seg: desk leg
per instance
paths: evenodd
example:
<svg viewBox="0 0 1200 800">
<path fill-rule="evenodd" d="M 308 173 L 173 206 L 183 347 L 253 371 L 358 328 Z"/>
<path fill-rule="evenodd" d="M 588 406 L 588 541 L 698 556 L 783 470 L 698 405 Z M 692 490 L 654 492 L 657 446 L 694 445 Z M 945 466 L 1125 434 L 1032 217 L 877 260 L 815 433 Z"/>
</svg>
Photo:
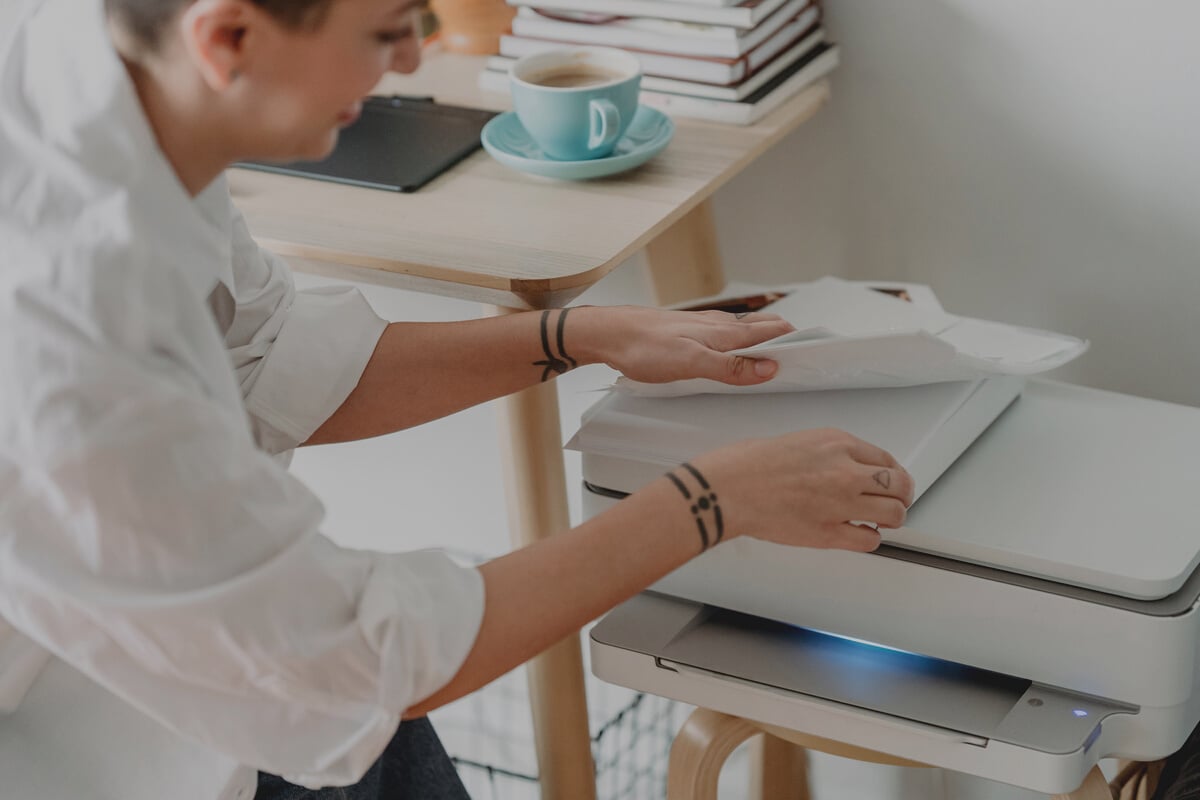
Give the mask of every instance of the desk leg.
<svg viewBox="0 0 1200 800">
<path fill-rule="evenodd" d="M 1098 764 L 1092 768 L 1079 788 L 1067 794 L 1056 795 L 1050 800 L 1113 800 L 1113 796 L 1108 784 Z"/>
<path fill-rule="evenodd" d="M 511 539 L 517 548 L 570 528 L 563 458 L 557 388 L 553 381 L 520 392 L 503 400 L 500 414 L 503 464 L 507 491 Z M 528 678 L 541 788 L 542 800 L 595 800 L 595 781 L 588 722 L 581 649 L 578 635 L 571 635 L 528 663 Z M 517 313 L 499 307 L 495 313 Z"/>
<path fill-rule="evenodd" d="M 661 305 L 669 305 L 693 298 L 714 295 L 721 291 L 725 283 L 710 200 L 705 200 L 647 245 L 645 252 L 657 302 Z"/>
</svg>

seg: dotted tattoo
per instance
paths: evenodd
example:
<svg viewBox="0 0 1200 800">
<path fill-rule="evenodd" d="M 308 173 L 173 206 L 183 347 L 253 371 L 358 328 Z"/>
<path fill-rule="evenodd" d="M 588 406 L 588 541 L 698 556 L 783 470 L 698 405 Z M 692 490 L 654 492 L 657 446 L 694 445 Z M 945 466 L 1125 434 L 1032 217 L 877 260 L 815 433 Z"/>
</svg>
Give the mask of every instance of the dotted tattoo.
<svg viewBox="0 0 1200 800">
<path fill-rule="evenodd" d="M 687 501 L 691 501 L 689 507 L 696 523 L 703 551 L 722 540 L 724 532 L 724 519 L 717 495 L 702 474 L 691 463 L 683 463 L 680 468 L 687 474 L 681 477 L 674 472 L 668 473 L 667 476 Z M 686 476 L 694 479 L 699 485 L 699 489 L 694 492 L 690 490 L 685 482 Z M 712 530 L 713 536 L 709 537 Z"/>
</svg>

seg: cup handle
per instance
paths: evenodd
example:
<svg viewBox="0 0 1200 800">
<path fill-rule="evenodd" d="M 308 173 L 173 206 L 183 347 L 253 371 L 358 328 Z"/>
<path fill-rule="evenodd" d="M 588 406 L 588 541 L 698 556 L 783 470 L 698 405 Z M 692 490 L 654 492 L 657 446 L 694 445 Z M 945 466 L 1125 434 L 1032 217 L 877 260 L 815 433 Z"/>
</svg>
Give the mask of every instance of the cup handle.
<svg viewBox="0 0 1200 800">
<path fill-rule="evenodd" d="M 614 143 L 620 130 L 620 114 L 614 103 L 606 99 L 599 98 L 590 100 L 590 133 L 588 143 L 588 150 L 594 150 L 609 147 Z"/>
</svg>

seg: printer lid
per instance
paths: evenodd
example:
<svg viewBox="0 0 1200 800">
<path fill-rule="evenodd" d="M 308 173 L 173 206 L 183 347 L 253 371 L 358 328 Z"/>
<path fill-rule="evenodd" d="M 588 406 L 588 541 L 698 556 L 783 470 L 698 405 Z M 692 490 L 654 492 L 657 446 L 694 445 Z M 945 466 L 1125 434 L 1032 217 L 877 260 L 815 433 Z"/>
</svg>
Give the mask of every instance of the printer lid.
<svg viewBox="0 0 1200 800">
<path fill-rule="evenodd" d="M 568 446 L 585 452 L 584 479 L 604 489 L 634 491 L 651 475 L 712 448 L 741 439 L 821 426 L 841 427 L 894 453 L 915 475 L 921 497 L 911 510 L 905 529 L 886 534 L 884 543 L 1139 600 L 1161 600 L 1180 588 L 1200 562 L 1200 526 L 1188 502 L 1197 490 L 1196 442 L 1200 442 L 1200 409 L 1041 380 L 1030 381 L 1019 399 L 970 445 L 970 438 L 934 459 L 934 470 L 925 469 L 912 454 L 938 453 L 936 428 L 979 405 L 986 420 L 976 434 L 1002 411 L 1013 389 L 990 379 L 977 383 L 936 384 L 907 388 L 728 397 L 708 395 L 665 400 L 609 395 L 585 415 L 582 429 Z M 598 483 L 589 472 L 589 460 L 624 468 L 603 470 L 607 479 Z"/>
<path fill-rule="evenodd" d="M 1197 444 L 1200 440 L 1200 409 L 1066 384 L 1032 380 L 1010 412 L 1000 417 L 910 511 L 905 530 L 897 537 L 902 546 L 1140 600 L 1159 600 L 1176 592 L 1195 570 L 1200 559 L 1200 521 L 1191 508 L 1198 486 Z"/>
</svg>

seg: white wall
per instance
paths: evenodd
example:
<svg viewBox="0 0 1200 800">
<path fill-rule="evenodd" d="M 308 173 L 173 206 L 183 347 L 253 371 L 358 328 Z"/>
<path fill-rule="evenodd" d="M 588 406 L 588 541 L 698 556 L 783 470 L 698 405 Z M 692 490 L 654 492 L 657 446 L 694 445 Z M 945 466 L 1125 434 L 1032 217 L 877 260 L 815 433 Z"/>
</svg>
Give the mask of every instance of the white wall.
<svg viewBox="0 0 1200 800">
<path fill-rule="evenodd" d="M 777 282 L 828 273 L 860 278 L 895 278 L 931 283 L 950 311 L 1060 330 L 1092 340 L 1092 351 L 1058 375 L 1067 380 L 1200 406 L 1200 45 L 1200 4 L 1190 0 L 1116 1 L 1076 0 L 826 0 L 827 27 L 842 47 L 843 65 L 832 77 L 835 97 L 828 109 L 718 194 L 715 206 L 729 275 Z"/>
</svg>

